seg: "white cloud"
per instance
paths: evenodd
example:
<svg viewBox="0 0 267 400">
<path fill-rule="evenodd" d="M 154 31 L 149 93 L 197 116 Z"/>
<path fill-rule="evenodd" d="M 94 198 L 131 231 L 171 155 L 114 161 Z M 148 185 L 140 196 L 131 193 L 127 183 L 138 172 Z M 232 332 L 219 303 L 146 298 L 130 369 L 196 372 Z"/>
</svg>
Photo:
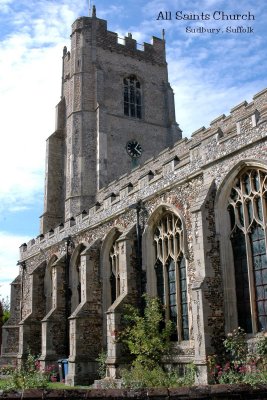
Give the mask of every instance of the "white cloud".
<svg viewBox="0 0 267 400">
<path fill-rule="evenodd" d="M 11 295 L 10 297 L 11 291 L 10 282 L 5 282 L 7 283 L 0 283 L 0 300 L 2 299 L 6 300 L 7 296 L 8 297 L 10 301 L 10 299 Z"/>
<path fill-rule="evenodd" d="M 206 69 L 199 67 L 199 60 L 201 63 L 201 57 L 193 59 L 190 57 L 183 57 L 181 61 L 173 52 L 170 52 L 169 67 L 169 78 L 176 96 L 176 118 L 182 130 L 184 136 L 190 137 L 193 132 L 203 126 L 208 127 L 211 121 L 223 113 L 227 115 L 230 113 L 230 109 L 245 100 L 251 101 L 254 94 L 255 94 L 263 88 L 263 83 L 262 79 L 249 80 L 243 83 L 235 81 L 235 76 L 227 73 L 227 69 L 228 61 L 210 61 L 207 64 Z M 239 78 L 241 78 L 243 73 L 241 68 L 239 71 Z M 222 64 L 216 70 L 216 62 Z M 220 73 L 222 77 L 220 80 Z"/>
<path fill-rule="evenodd" d="M 0 83 L 3 88 L 0 103 L 0 107 L 2 111 L 1 128 L 3 133 L 1 137 L 0 178 L 0 198 L 3 206 L 12 206 L 12 200 L 24 202 L 35 196 L 38 192 L 43 190 L 44 171 L 45 139 L 54 131 L 54 107 L 60 96 L 60 56 L 62 49 L 56 47 L 45 50 L 32 50 L 20 64 L 10 65 L 9 79 L 8 83 L 4 82 L 5 74 L 1 73 Z M 7 53 L 15 51 L 20 45 L 18 40 L 15 44 L 11 42 L 7 52 L 1 49 L 3 58 Z"/>
<path fill-rule="evenodd" d="M 33 18 L 37 7 L 30 4 L 21 11 L 16 11 L 10 8 L 9 19 L 11 25 L 15 24 L 16 28 L 6 34 L 0 43 L 0 79 L 1 95 L 0 99 L 1 121 L 0 191 L 0 212 L 14 211 L 19 204 L 23 208 L 33 204 L 36 197 L 42 193 L 44 185 L 44 172 L 45 140 L 54 130 L 54 109 L 60 98 L 61 67 L 62 47 L 69 44 L 70 25 L 73 21 L 80 6 L 78 1 L 63 5 L 49 1 L 40 1 L 38 5 L 38 18 Z M 12 2 L 2 0 L 0 4 L 4 6 L 12 6 Z"/>
<path fill-rule="evenodd" d="M 31 239 L 24 236 L 12 235 L 6 232 L 0 231 L 0 284 L 0 297 L 4 297 L 9 296 L 10 288 L 10 282 L 15 279 L 19 272 L 18 266 L 16 265 L 19 258 L 19 246 L 26 241 L 26 242 Z"/>
<path fill-rule="evenodd" d="M 10 11 L 10 7 L 9 6 L 12 2 L 14 0 L 0 0 L 0 5 L 1 13 L 6 14 Z"/>
<path fill-rule="evenodd" d="M 16 265 L 16 263 L 19 258 L 19 246 L 26 241 L 26 242 L 31 239 L 24 236 L 12 235 L 6 232 L 0 231 L 0 244 L 1 242 L 0 251 L 0 277 L 1 281 L 5 281 L 7 279 L 11 278 L 15 278 L 18 272 L 18 268 Z"/>
<path fill-rule="evenodd" d="M 19 218 L 19 213 L 33 206 L 41 201 L 44 184 L 45 141 L 54 130 L 54 114 L 55 106 L 60 99 L 61 63 L 63 46 L 69 46 L 69 36 L 72 22 L 81 14 L 82 3 L 78 0 L 66 1 L 28 1 L 21 0 L 20 4 L 10 1 L 0 0 L 0 19 L 1 29 L 0 54 L 0 80 L 1 94 L 0 98 L 1 120 L 0 172 L 0 214 L 4 217 L 9 213 L 16 213 Z M 10 292 L 10 283 L 17 275 L 19 270 L 16 263 L 19 258 L 19 246 L 31 238 L 6 232 L 0 231 L 0 296 L 6 297 Z"/>
</svg>

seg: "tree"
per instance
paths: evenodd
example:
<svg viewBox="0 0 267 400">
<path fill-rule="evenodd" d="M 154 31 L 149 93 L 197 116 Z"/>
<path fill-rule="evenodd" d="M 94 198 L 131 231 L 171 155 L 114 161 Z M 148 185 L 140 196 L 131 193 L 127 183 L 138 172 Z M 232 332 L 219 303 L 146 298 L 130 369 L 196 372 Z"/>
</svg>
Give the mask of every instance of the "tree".
<svg viewBox="0 0 267 400">
<path fill-rule="evenodd" d="M 149 369 L 154 368 L 160 365 L 162 356 L 166 353 L 169 348 L 170 342 L 170 336 L 173 330 L 173 325 L 171 321 L 164 321 L 163 307 L 159 299 L 145 296 L 146 305 L 143 316 L 138 309 L 130 305 L 126 306 L 123 318 L 125 323 L 125 327 L 120 335 L 121 340 L 128 348 L 130 352 L 134 357 L 133 366 L 140 365 Z"/>
<path fill-rule="evenodd" d="M 2 298 L 0 301 L 0 303 L 2 307 L 2 311 L 3 313 L 2 318 L 2 322 L 4 323 L 9 319 L 10 315 L 10 302 L 8 296 L 6 298 Z"/>
<path fill-rule="evenodd" d="M 163 356 L 167 354 L 170 348 L 170 338 L 175 328 L 171 321 L 165 321 L 164 314 L 164 308 L 159 299 L 145 296 L 146 305 L 143 314 L 136 308 L 130 305 L 125 306 L 123 318 L 124 328 L 119 336 L 120 340 L 125 344 L 133 357 L 133 361 L 130 369 L 124 369 L 120 370 L 123 387 L 129 387 L 134 389 L 148 387 L 177 387 L 186 385 L 189 386 L 194 383 L 195 375 L 195 367 L 191 364 L 187 365 L 182 375 L 174 368 L 169 368 L 165 371 L 162 361 Z"/>
</svg>

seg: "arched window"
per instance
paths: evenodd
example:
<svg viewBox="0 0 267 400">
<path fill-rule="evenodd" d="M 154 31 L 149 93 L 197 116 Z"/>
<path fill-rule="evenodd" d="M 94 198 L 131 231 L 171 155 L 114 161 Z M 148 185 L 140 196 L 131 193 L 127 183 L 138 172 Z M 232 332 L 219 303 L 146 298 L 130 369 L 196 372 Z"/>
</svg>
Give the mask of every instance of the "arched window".
<svg viewBox="0 0 267 400">
<path fill-rule="evenodd" d="M 232 188 L 228 201 L 228 209 L 230 217 L 231 227 L 231 240 L 233 253 L 235 272 L 236 295 L 238 319 L 238 323 L 247 333 L 263 331 L 267 331 L 267 260 L 266 249 L 267 237 L 266 233 L 267 217 L 267 172 L 260 169 L 247 169 L 238 176 Z"/>
<path fill-rule="evenodd" d="M 142 116 L 141 92 L 141 87 L 140 83 L 133 74 L 130 76 L 124 79 L 124 115 L 131 116 L 129 117 L 141 118 Z"/>
<path fill-rule="evenodd" d="M 109 256 L 110 260 L 110 281 L 111 301 L 113 303 L 119 297 L 120 293 L 120 279 L 119 258 L 119 246 L 117 242 L 115 242 L 111 248 Z"/>
<path fill-rule="evenodd" d="M 186 269 L 183 245 L 183 232 L 181 220 L 173 214 L 168 212 L 159 221 L 154 231 L 155 265 L 157 293 L 162 302 L 166 308 L 166 318 L 172 321 L 177 328 L 177 332 L 172 338 L 180 341 L 189 339 L 188 312 Z"/>
<path fill-rule="evenodd" d="M 77 290 L 78 302 L 80 305 L 81 299 L 81 263 L 79 259 L 79 264 L 78 262 L 76 266 L 77 272 L 77 282 L 78 280 L 77 286 Z"/>
<path fill-rule="evenodd" d="M 46 302 L 46 313 L 50 312 L 51 309 L 55 307 L 56 289 L 56 267 L 57 266 L 53 265 L 57 260 L 58 259 L 56 255 L 53 255 L 51 259 L 50 259 L 46 268 L 44 280 L 44 287 Z"/>
<path fill-rule="evenodd" d="M 81 243 L 75 250 L 72 256 L 71 261 L 69 264 L 69 269 L 70 267 L 69 274 L 69 299 L 71 307 L 71 312 L 75 312 L 74 311 L 78 306 L 81 302 L 82 293 L 81 276 L 81 256 L 82 252 L 86 249 L 85 245 Z"/>
</svg>

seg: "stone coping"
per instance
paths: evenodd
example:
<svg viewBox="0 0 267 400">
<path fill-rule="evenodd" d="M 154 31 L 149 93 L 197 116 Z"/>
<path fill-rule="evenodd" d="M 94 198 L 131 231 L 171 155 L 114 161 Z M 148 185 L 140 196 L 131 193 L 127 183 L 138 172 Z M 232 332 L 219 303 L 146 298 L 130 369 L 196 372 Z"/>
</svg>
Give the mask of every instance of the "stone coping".
<svg viewBox="0 0 267 400">
<path fill-rule="evenodd" d="M 267 399 L 267 385 L 261 385 L 256 388 L 243 384 L 235 384 L 233 385 L 202 385 L 189 387 L 173 388 L 168 389 L 166 388 L 142 389 L 137 390 L 125 389 L 93 389 L 49 390 L 35 389 L 20 391 L 0 391 L 0 399 L 18 400 L 19 399 L 47 399 L 51 400 L 56 399 L 89 399 L 93 400 L 110 399 L 118 400 L 127 399 L 144 399 L 163 400 L 180 399 L 187 400 L 191 399 L 214 400 L 223 400 L 234 399 L 249 400 Z"/>
</svg>

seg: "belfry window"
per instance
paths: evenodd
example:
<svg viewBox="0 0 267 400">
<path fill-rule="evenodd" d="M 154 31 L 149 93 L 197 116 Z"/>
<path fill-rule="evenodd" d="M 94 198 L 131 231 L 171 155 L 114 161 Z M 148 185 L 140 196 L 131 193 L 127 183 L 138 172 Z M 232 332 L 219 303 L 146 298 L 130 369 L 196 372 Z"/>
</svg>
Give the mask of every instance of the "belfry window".
<svg viewBox="0 0 267 400">
<path fill-rule="evenodd" d="M 238 324 L 248 333 L 254 333 L 262 331 L 267 331 L 267 260 L 266 249 L 267 237 L 266 233 L 267 219 L 267 172 L 259 169 L 248 169 L 237 177 L 235 184 L 232 188 L 228 202 L 228 209 L 230 217 L 231 227 L 231 238 L 233 253 L 235 271 L 236 293 L 238 320 Z"/>
<path fill-rule="evenodd" d="M 161 219 L 154 230 L 155 266 L 157 294 L 165 307 L 166 311 L 166 319 L 171 320 L 177 328 L 176 333 L 172 339 L 179 340 L 189 340 L 188 311 L 187 287 L 186 272 L 186 267 L 183 244 L 184 242 L 184 235 L 181 221 L 178 217 L 171 213 L 166 213 Z"/>
<path fill-rule="evenodd" d="M 141 87 L 140 83 L 133 74 L 130 76 L 124 79 L 124 115 L 131 116 L 129 117 L 141 118 L 142 116 L 141 92 Z"/>
<path fill-rule="evenodd" d="M 117 242 L 115 242 L 112 247 L 109 255 L 110 261 L 110 287 L 111 303 L 115 303 L 113 302 L 119 297 L 120 293 L 120 279 L 119 258 L 119 247 Z"/>
</svg>

